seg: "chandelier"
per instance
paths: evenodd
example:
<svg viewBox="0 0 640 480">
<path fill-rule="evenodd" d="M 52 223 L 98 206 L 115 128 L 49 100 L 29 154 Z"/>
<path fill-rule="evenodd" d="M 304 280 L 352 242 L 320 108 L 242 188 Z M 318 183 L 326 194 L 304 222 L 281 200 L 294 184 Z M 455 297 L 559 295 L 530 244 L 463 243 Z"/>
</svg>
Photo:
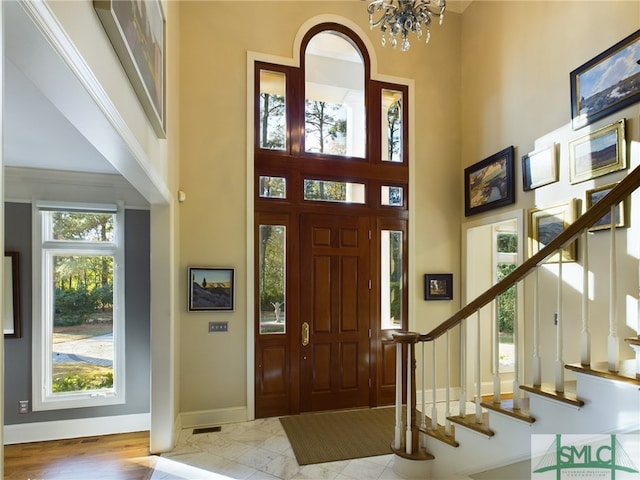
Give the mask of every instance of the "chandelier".
<svg viewBox="0 0 640 480">
<path fill-rule="evenodd" d="M 398 43 L 398 37 L 402 38 L 401 51 L 406 51 L 410 49 L 409 34 L 413 31 L 419 39 L 425 34 L 427 44 L 430 38 L 429 28 L 433 16 L 439 16 L 439 23 L 442 24 L 446 4 L 446 0 L 373 0 L 368 4 L 369 21 L 371 29 L 379 27 L 382 33 L 382 46 L 386 45 L 388 36 L 391 45 L 394 49 Z"/>
</svg>

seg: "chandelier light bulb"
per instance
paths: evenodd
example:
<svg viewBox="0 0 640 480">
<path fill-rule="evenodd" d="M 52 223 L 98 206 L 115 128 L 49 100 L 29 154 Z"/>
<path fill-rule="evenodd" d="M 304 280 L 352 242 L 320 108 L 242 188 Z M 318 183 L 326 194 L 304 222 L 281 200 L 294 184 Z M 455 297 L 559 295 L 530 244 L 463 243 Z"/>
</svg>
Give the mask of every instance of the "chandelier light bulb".
<svg viewBox="0 0 640 480">
<path fill-rule="evenodd" d="M 430 24 L 434 16 L 439 16 L 439 25 L 443 22 L 446 0 L 370 0 L 367 10 L 369 15 L 370 29 L 380 28 L 382 35 L 382 46 L 386 45 L 385 33 L 389 32 L 391 47 L 396 48 L 398 41 L 395 36 L 401 37 L 401 51 L 407 51 L 410 47 L 409 35 L 414 32 L 419 39 L 425 34 L 427 44 L 430 38 Z"/>
</svg>

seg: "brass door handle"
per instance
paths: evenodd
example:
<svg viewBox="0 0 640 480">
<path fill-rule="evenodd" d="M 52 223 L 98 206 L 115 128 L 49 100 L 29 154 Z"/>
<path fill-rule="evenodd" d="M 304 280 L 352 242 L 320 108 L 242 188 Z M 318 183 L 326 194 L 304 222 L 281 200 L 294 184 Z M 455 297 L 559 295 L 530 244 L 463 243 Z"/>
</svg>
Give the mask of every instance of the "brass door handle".
<svg viewBox="0 0 640 480">
<path fill-rule="evenodd" d="M 302 325 L 302 346 L 307 346 L 309 343 L 309 334 L 310 336 L 309 329 L 309 324 L 305 321 Z"/>
</svg>

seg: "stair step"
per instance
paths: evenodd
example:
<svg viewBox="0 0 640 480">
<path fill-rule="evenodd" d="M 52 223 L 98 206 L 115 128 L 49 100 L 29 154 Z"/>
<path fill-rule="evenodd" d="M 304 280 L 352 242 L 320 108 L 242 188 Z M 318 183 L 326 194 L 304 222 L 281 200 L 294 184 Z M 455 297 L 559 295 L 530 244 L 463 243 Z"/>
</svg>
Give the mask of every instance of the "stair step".
<svg viewBox="0 0 640 480">
<path fill-rule="evenodd" d="M 431 429 L 431 419 L 427 416 L 425 416 L 425 424 L 428 426 L 425 428 L 420 427 L 420 431 L 429 436 L 445 443 L 453 447 L 458 447 L 459 443 L 455 439 L 455 426 L 451 424 L 451 434 L 449 435 L 446 434 L 444 425 L 438 424 L 435 430 Z"/>
<path fill-rule="evenodd" d="M 500 403 L 495 403 L 492 401 L 486 401 L 481 403 L 481 406 L 487 409 L 503 414 L 530 424 L 535 422 L 535 418 L 529 415 L 529 398 L 524 398 L 520 399 L 520 408 L 514 408 L 514 402 L 512 398 L 508 398 L 500 401 Z"/>
<path fill-rule="evenodd" d="M 589 365 L 573 364 L 568 364 L 564 367 L 569 370 L 598 377 L 624 382 L 634 385 L 640 385 L 640 374 L 635 371 L 635 360 L 633 359 L 621 361 L 617 372 L 612 372 L 608 370 L 608 362 L 600 362 Z"/>
<path fill-rule="evenodd" d="M 582 407 L 585 402 L 577 398 L 576 391 L 576 382 L 565 382 L 564 389 L 565 387 L 565 392 L 557 392 L 555 389 L 555 385 L 549 384 L 545 384 L 537 386 L 520 385 L 520 389 L 530 393 L 538 395 L 555 400 L 562 403 L 576 407 Z"/>
<path fill-rule="evenodd" d="M 495 432 L 489 428 L 489 415 L 486 411 L 482 415 L 482 423 L 476 423 L 476 417 L 475 413 L 469 414 L 462 416 L 451 416 L 447 418 L 451 421 L 456 424 L 470 429 L 485 436 L 490 437 L 494 436 Z"/>
</svg>

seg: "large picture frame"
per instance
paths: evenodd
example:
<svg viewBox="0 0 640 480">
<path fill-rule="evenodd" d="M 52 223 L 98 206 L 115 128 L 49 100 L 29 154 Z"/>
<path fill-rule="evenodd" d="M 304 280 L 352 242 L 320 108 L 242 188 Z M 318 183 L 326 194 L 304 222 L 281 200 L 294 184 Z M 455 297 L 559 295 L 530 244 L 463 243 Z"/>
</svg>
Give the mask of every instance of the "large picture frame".
<svg viewBox="0 0 640 480">
<path fill-rule="evenodd" d="M 5 252 L 4 257 L 4 294 L 3 329 L 5 338 L 21 338 L 22 334 L 21 326 L 20 305 L 20 297 L 19 256 L 19 252 Z"/>
<path fill-rule="evenodd" d="M 165 85 L 165 19 L 160 0 L 93 0 L 94 8 L 112 45 L 158 138 L 166 138 L 165 127 L 165 104 L 166 100 Z"/>
<path fill-rule="evenodd" d="M 617 171 L 627 168 L 625 129 L 625 118 L 616 122 L 605 126 L 569 142 L 570 183 L 574 184 L 602 176 Z"/>
<path fill-rule="evenodd" d="M 547 148 L 532 152 L 522 157 L 523 191 L 529 191 L 558 181 L 557 152 L 558 144 L 555 143 Z"/>
<path fill-rule="evenodd" d="M 530 257 L 536 254 L 553 240 L 564 230 L 576 220 L 578 203 L 576 199 L 572 199 L 567 202 L 545 207 L 529 209 L 529 253 Z M 576 261 L 577 257 L 577 241 L 576 240 L 562 250 L 562 261 Z M 547 258 L 547 262 L 553 263 L 559 261 L 559 255 L 556 253 Z"/>
<path fill-rule="evenodd" d="M 235 272 L 233 268 L 197 267 L 188 267 L 188 312 L 203 311 L 230 311 L 234 310 Z"/>
<path fill-rule="evenodd" d="M 576 69 L 570 73 L 571 95 L 572 125 L 575 130 L 592 123 L 640 100 L 640 64 L 636 63 L 640 56 L 640 29 L 633 33 Z M 619 65 L 626 65 L 630 68 L 615 68 Z"/>
<path fill-rule="evenodd" d="M 586 191 L 586 210 L 588 210 L 610 192 L 618 183 L 613 183 L 606 185 L 600 186 Z M 626 198 L 615 206 L 613 223 L 616 228 L 623 228 L 629 226 L 629 203 Z M 592 232 L 611 229 L 612 223 L 611 210 L 588 229 Z"/>
<path fill-rule="evenodd" d="M 428 301 L 433 300 L 453 300 L 453 274 L 449 273 L 444 274 L 424 274 L 424 299 Z"/>
<path fill-rule="evenodd" d="M 465 216 L 473 215 L 516 202 L 515 201 L 514 162 L 514 146 L 509 146 L 503 150 L 477 163 L 466 168 L 464 172 L 465 180 Z"/>
</svg>

